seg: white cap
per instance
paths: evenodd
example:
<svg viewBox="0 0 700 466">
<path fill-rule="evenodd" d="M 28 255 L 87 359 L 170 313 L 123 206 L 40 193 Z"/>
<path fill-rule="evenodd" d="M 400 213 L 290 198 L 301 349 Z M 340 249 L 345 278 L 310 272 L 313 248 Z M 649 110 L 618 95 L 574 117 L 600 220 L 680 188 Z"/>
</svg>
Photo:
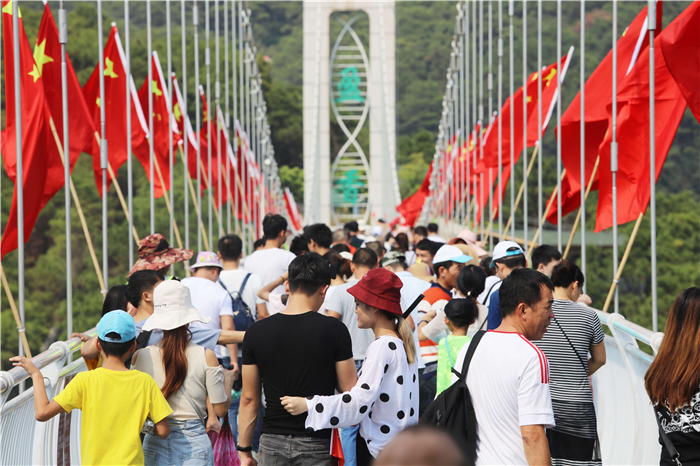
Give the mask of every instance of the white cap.
<svg viewBox="0 0 700 466">
<path fill-rule="evenodd" d="M 465 254 L 459 249 L 457 247 L 450 245 L 442 245 L 438 250 L 432 260 L 433 264 L 438 264 L 444 262 L 450 261 L 460 263 L 465 263 L 473 259 L 471 257 Z"/>
<path fill-rule="evenodd" d="M 492 261 L 490 267 L 495 267 L 495 261 L 507 257 L 520 255 L 524 253 L 522 249 L 519 244 L 513 241 L 500 241 L 495 247 L 493 252 Z"/>
<path fill-rule="evenodd" d="M 202 314 L 192 306 L 190 291 L 187 286 L 176 280 L 169 280 L 160 283 L 153 292 L 154 312 L 146 321 L 142 330 L 147 331 L 156 329 L 171 330 L 196 321 L 206 323 L 210 322 L 211 318 Z"/>
</svg>

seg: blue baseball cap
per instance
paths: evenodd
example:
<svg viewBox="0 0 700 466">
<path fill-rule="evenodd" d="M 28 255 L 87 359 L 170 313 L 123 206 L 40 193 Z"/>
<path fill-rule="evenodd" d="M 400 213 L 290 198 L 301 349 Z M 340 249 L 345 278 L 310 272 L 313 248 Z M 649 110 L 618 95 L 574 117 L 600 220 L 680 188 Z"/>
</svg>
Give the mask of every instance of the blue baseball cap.
<svg viewBox="0 0 700 466">
<path fill-rule="evenodd" d="M 123 310 L 114 310 L 104 315 L 99 322 L 97 326 L 98 338 L 103 341 L 115 343 L 123 343 L 135 339 L 136 335 L 136 331 L 135 322 L 132 316 Z M 111 333 L 119 334 L 119 338 L 107 337 Z"/>
</svg>

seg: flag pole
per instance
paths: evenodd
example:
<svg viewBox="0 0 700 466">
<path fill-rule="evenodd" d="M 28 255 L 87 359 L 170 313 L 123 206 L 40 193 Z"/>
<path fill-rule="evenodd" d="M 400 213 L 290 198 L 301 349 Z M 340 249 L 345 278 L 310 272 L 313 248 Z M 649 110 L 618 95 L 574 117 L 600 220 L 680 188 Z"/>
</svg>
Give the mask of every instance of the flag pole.
<svg viewBox="0 0 700 466">
<path fill-rule="evenodd" d="M 205 57 L 206 79 L 206 91 L 207 109 L 206 121 L 207 143 L 207 177 L 208 181 L 207 186 L 209 195 L 208 200 L 208 223 L 209 243 L 212 244 L 213 240 L 212 232 L 213 226 L 212 179 L 212 160 L 211 147 L 212 143 L 211 126 L 211 114 L 212 110 L 211 99 L 211 73 L 210 64 L 211 66 L 210 35 L 209 0 L 204 0 L 205 6 Z"/>
<path fill-rule="evenodd" d="M 66 307 L 67 319 L 66 326 L 67 340 L 73 332 L 72 286 L 72 261 L 71 206 L 70 188 L 72 183 L 70 169 L 70 160 L 67 163 L 64 156 L 64 192 L 65 214 L 66 254 Z M 64 7 L 64 1 L 60 0 L 58 28 L 59 30 L 59 41 L 61 48 L 61 76 L 62 98 L 63 136 L 63 154 L 70 154 L 69 135 L 67 77 L 66 51 L 67 37 L 67 16 Z"/>
<path fill-rule="evenodd" d="M 479 2 L 479 91 L 479 107 L 478 105 L 479 118 L 484 126 L 488 125 L 488 121 L 484 117 L 484 21 L 483 0 Z M 484 193 L 483 189 L 484 183 L 484 173 L 479 173 L 479 205 L 484 206 Z M 483 160 L 483 127 L 480 129 L 476 139 L 478 143 L 479 160 Z M 481 239 L 483 242 L 484 215 L 482 214 L 479 222 L 482 235 Z"/>
<path fill-rule="evenodd" d="M 561 0 L 557 0 L 557 91 L 557 127 L 560 128 L 561 118 L 561 86 L 562 82 L 561 71 L 561 30 L 562 3 Z M 561 137 L 556 138 L 557 148 L 557 208 L 557 214 L 558 218 L 557 229 L 557 247 L 560 252 L 562 249 L 562 211 L 561 182 L 562 178 Z M 542 225 L 544 221 L 541 218 L 540 227 L 542 231 Z"/>
<path fill-rule="evenodd" d="M 523 56 L 523 64 L 522 68 L 523 78 L 523 154 L 523 186 L 524 190 L 523 203 L 523 236 L 525 240 L 525 252 L 528 252 L 528 197 L 527 172 L 526 168 L 528 165 L 527 160 L 528 156 L 527 137 L 527 75 L 528 77 L 527 68 L 527 0 L 523 0 L 522 23 L 523 21 L 523 44 L 522 48 Z"/>
<path fill-rule="evenodd" d="M 514 225 L 514 216 L 515 212 L 519 206 L 521 200 L 523 196 L 525 187 L 525 183 L 521 183 L 517 196 L 515 199 L 514 206 L 504 229 L 507 232 L 510 227 Z M 539 153 L 539 145 L 540 144 L 536 145 L 526 171 L 526 178 L 528 177 L 533 169 L 535 161 L 537 160 Z M 513 169 L 511 169 L 511 177 L 513 177 Z M 511 189 L 514 189 L 512 185 Z M 512 234 L 511 237 L 515 237 Z M 506 233 L 506 237 L 508 236 Z"/>
<path fill-rule="evenodd" d="M 488 9 L 488 89 L 488 112 L 491 119 L 493 116 L 493 24 L 493 9 L 492 0 L 489 0 Z M 493 170 L 491 166 L 489 169 L 489 212 L 492 212 L 493 208 L 493 197 L 491 188 L 493 184 Z M 493 240 L 491 236 L 489 236 L 489 251 L 493 251 Z M 484 216 L 482 215 L 482 221 Z"/>
<path fill-rule="evenodd" d="M 199 46 L 198 23 L 198 15 L 197 0 L 194 0 L 193 5 L 194 48 L 194 52 L 195 58 L 194 62 L 195 66 L 195 92 L 198 93 L 200 85 L 199 76 Z M 193 155 L 201 162 L 201 129 L 200 98 L 195 98 L 196 116 L 196 135 L 198 143 L 197 153 Z M 206 235 L 203 225 L 202 214 L 202 208 L 197 209 L 198 224 L 202 225 L 202 232 L 197 228 L 197 250 L 202 251 L 202 233 Z M 197 163 L 197 197 L 201 192 L 201 174 L 200 163 Z"/>
<path fill-rule="evenodd" d="M 147 50 L 148 64 L 147 68 L 148 86 L 148 107 L 149 155 L 150 197 L 150 234 L 155 234 L 155 195 L 154 184 L 155 180 L 154 173 L 154 149 L 153 126 L 153 99 L 152 84 L 153 80 L 152 67 L 152 42 L 151 19 L 151 0 L 146 0 L 147 22 Z M 165 191 L 165 186 L 161 184 L 162 190 Z"/>
<path fill-rule="evenodd" d="M 462 149 L 465 146 L 467 127 L 466 121 L 467 117 L 467 109 L 465 106 L 465 74 L 466 68 L 464 59 L 465 55 L 465 38 L 466 32 L 465 27 L 464 10 L 461 3 L 457 3 L 458 12 L 459 36 L 458 34 L 459 45 L 459 52 L 458 56 L 459 66 L 459 88 L 460 90 L 458 104 L 460 111 L 460 139 L 458 145 L 458 154 L 461 152 L 466 163 L 466 156 Z M 462 161 L 458 159 L 459 175 L 459 194 L 457 207 L 458 211 L 458 221 L 460 224 L 464 223 L 464 203 L 463 203 L 465 187 L 465 165 Z"/>
<path fill-rule="evenodd" d="M 622 259 L 618 268 L 617 269 L 604 305 L 603 312 L 608 312 L 612 300 L 617 293 L 618 284 L 624 269 L 643 219 L 644 212 L 641 212 L 636 220 L 634 228 L 629 240 Z"/>
<path fill-rule="evenodd" d="M 235 172 L 238 179 L 237 183 L 240 189 L 240 177 L 238 173 L 238 137 L 236 129 L 236 124 L 238 120 L 238 96 L 237 49 L 236 0 L 233 0 L 231 8 L 232 45 L 232 74 L 233 120 L 231 127 L 233 130 L 233 146 L 234 156 L 236 160 Z M 234 189 L 234 229 L 238 235 L 242 235 L 238 216 L 240 199 L 239 198 L 239 189 Z"/>
<path fill-rule="evenodd" d="M 227 132 L 230 127 L 229 90 L 229 33 L 228 2 L 224 1 L 223 5 L 224 31 L 224 81 L 225 121 Z M 231 232 L 231 209 L 232 207 L 231 198 L 233 194 L 229 190 L 227 193 L 227 224 L 226 233 Z M 230 164 L 228 160 L 228 154 L 225 150 L 224 161 L 226 168 L 226 179 L 230 185 Z"/>
<path fill-rule="evenodd" d="M 585 246 L 585 203 L 592 188 L 593 183 L 599 167 L 600 157 L 597 157 L 592 173 L 587 185 L 586 190 L 581 192 L 581 196 L 582 200 L 574 223 L 570 235 L 566 248 L 562 257 L 566 259 L 572 244 L 575 233 L 578 227 L 579 221 L 580 219 L 582 232 L 581 231 L 582 253 L 582 266 L 583 264 Z M 585 171 L 585 158 L 583 158 L 581 164 Z M 585 145 L 585 140 L 582 139 L 582 145 Z M 582 177 L 582 181 L 585 181 L 585 177 Z"/>
<path fill-rule="evenodd" d="M 238 14 L 239 36 L 238 48 L 239 54 L 238 60 L 240 88 L 240 108 L 241 118 L 240 127 L 242 133 L 247 119 L 245 111 L 245 91 L 244 62 L 245 58 L 244 53 L 244 38 L 242 0 L 238 4 Z M 243 194 L 240 201 L 243 205 L 247 205 L 246 201 L 248 173 L 244 151 L 245 147 L 241 147 L 241 158 L 240 165 L 243 169 L 244 176 L 242 188 L 243 188 Z M 241 224 L 242 241 L 245 255 L 249 252 L 248 244 L 248 236 L 249 232 L 247 228 L 247 218 L 244 213 Z"/>
<path fill-rule="evenodd" d="M 650 140 L 650 191 L 651 259 L 652 312 L 652 328 L 654 332 L 658 331 L 657 259 L 656 240 L 656 186 L 655 135 L 655 57 L 654 39 L 656 26 L 656 2 L 653 0 L 648 0 L 649 55 L 649 74 L 650 78 L 649 82 Z"/>
<path fill-rule="evenodd" d="M 613 220 L 612 224 L 613 234 L 613 270 L 618 271 L 618 259 L 619 255 L 618 248 L 618 224 L 617 201 L 617 189 L 618 149 L 616 129 L 617 129 L 617 38 L 617 0 L 613 0 L 612 33 L 612 40 L 613 44 L 612 51 L 612 57 L 613 61 L 612 70 L 612 131 L 611 154 L 612 190 Z M 614 288 L 614 312 L 619 314 L 619 296 L 617 291 L 617 287 Z"/>
<path fill-rule="evenodd" d="M 503 182 L 502 177 L 503 164 L 502 155 L 502 138 L 503 132 L 502 123 L 502 119 L 499 114 L 498 123 L 498 183 L 499 187 L 498 194 L 498 207 L 499 211 L 498 218 L 499 238 L 503 238 L 503 195 L 501 187 Z M 499 31 L 498 42 L 498 105 L 501 106 L 503 98 L 502 94 L 503 76 L 503 21 L 502 0 L 498 0 L 498 27 Z"/>
<path fill-rule="evenodd" d="M 188 166 L 189 168 L 188 151 L 188 133 L 186 124 L 188 112 L 187 105 L 187 66 L 186 21 L 186 0 L 181 0 L 181 44 L 183 79 L 183 107 L 181 110 L 183 121 L 183 137 L 182 158 L 184 165 L 184 214 L 185 248 L 190 250 L 190 232 L 189 211 L 188 186 L 193 190 L 192 181 L 189 175 Z M 193 201 L 196 203 L 195 193 L 193 193 Z M 186 261 L 186 269 L 188 269 L 189 261 Z M 171 106 L 172 104 L 172 95 L 171 97 Z"/>
<path fill-rule="evenodd" d="M 75 203 L 77 211 L 86 240 L 90 256 L 93 263 L 101 290 L 107 289 L 104 282 L 103 274 L 100 268 L 86 220 L 71 176 L 69 171 L 68 178 L 67 189 L 69 189 Z M 70 168 L 70 161 L 66 164 L 65 155 L 66 146 L 62 146 L 53 118 L 50 118 L 49 123 L 56 145 L 64 167 Z M 64 127 L 67 120 L 67 116 L 64 115 Z M 67 206 L 71 202 L 69 197 Z M 66 264 L 72 264 L 72 260 Z M 72 334 L 72 330 L 68 335 Z M 65 113 L 68 110 L 64 109 Z"/>
<path fill-rule="evenodd" d="M 558 194 L 559 185 L 557 185 L 550 199 L 547 204 L 543 217 L 542 224 L 548 215 L 550 210 L 552 206 L 556 200 L 557 192 Z M 528 262 L 533 252 L 532 250 L 537 244 L 537 242 L 542 231 L 538 228 L 533 238 L 530 242 L 530 247 L 527 252 L 527 257 Z M 565 175 L 566 171 L 564 168 L 560 180 Z"/>
<path fill-rule="evenodd" d="M 537 60 L 537 82 L 538 96 L 537 100 L 538 114 L 538 147 L 541 150 L 543 143 L 543 129 L 542 106 L 542 16 L 542 0 L 538 0 L 537 5 L 538 35 Z M 538 186 L 537 199 L 538 223 L 538 228 L 543 230 L 543 177 L 543 157 L 541 153 L 537 163 L 538 171 L 538 178 L 537 182 Z M 558 57 L 561 56 L 558 50 Z"/>
<path fill-rule="evenodd" d="M 173 128 L 172 124 L 173 114 L 173 102 L 172 79 L 169 79 L 167 92 L 170 105 L 170 113 L 168 116 L 168 145 L 169 151 L 168 155 L 169 171 L 169 180 L 170 192 L 164 192 L 164 198 L 170 197 L 169 221 L 169 238 L 173 238 L 175 228 L 174 205 L 174 179 L 173 140 Z M 166 21 L 167 63 L 168 69 L 167 76 L 172 76 L 172 55 L 171 32 L 171 17 L 170 0 L 165 0 L 166 14 Z M 172 276 L 174 274 L 174 263 L 170 268 Z M 183 248 L 181 239 L 179 237 L 179 247 Z M 189 269 L 185 264 L 185 270 L 187 276 Z M 165 88 L 162 92 L 166 92 Z"/>
<path fill-rule="evenodd" d="M 23 191 L 24 185 L 23 172 L 22 139 L 21 76 L 19 24 L 19 10 L 18 1 L 12 2 L 13 40 L 14 93 L 15 103 L 16 173 L 17 213 L 18 278 L 19 315 L 14 314 L 21 342 L 19 346 L 19 355 L 31 356 L 25 333 L 25 285 L 24 268 L 25 264 L 24 237 L 24 196 Z M 21 382 L 19 391 L 24 392 L 24 382 Z"/>
<path fill-rule="evenodd" d="M 464 45 L 465 91 L 465 104 L 466 123 L 464 136 L 466 141 L 465 158 L 465 175 L 463 182 L 464 186 L 462 200 L 466 199 L 466 206 L 469 206 L 471 202 L 471 193 L 469 188 L 471 177 L 470 154 L 469 142 L 472 126 L 472 115 L 475 121 L 475 115 L 471 114 L 470 87 L 470 71 L 469 67 L 470 63 L 470 19 L 469 4 L 465 0 L 464 9 L 464 37 L 463 41 Z M 463 217 L 462 222 L 468 227 L 469 221 L 470 212 L 468 208 L 463 207 Z"/>
<path fill-rule="evenodd" d="M 479 105 L 480 105 L 477 87 L 478 83 L 477 48 L 478 43 L 477 34 L 478 25 L 477 12 L 477 3 L 473 2 L 472 14 L 473 24 L 473 51 L 472 56 L 473 78 L 472 88 L 473 104 L 473 111 L 475 122 L 480 121 Z M 472 169 L 476 172 L 478 152 L 479 135 L 476 131 L 473 136 L 474 148 L 474 155 L 472 158 Z M 474 204 L 478 201 L 477 184 L 477 174 L 472 173 L 472 185 Z M 475 208 L 473 211 L 473 230 L 477 230 L 477 212 Z"/>
<path fill-rule="evenodd" d="M 98 29 L 98 39 L 100 71 L 99 73 L 100 103 L 100 124 L 101 130 L 100 151 L 102 175 L 102 227 L 103 241 L 102 245 L 103 261 L 103 291 L 105 294 L 108 290 L 108 220 L 107 197 L 107 168 L 109 164 L 108 159 L 108 149 L 107 140 L 105 137 L 106 132 L 105 111 L 105 95 L 104 72 L 105 61 L 103 51 L 103 30 L 102 7 L 102 0 L 97 0 Z"/>
<path fill-rule="evenodd" d="M 126 127 L 127 155 L 127 175 L 128 181 L 127 185 L 128 207 L 126 211 L 128 222 L 129 232 L 134 231 L 135 242 L 138 244 L 139 238 L 135 231 L 133 219 L 133 176 L 132 153 L 131 124 L 131 90 L 130 86 L 131 82 L 130 55 L 130 23 L 129 0 L 125 0 L 124 6 L 125 10 L 125 71 L 127 76 L 126 83 L 126 112 L 127 122 Z M 134 242 L 129 241 L 128 257 L 129 269 L 133 268 L 134 260 Z M 109 169 L 120 200 L 123 204 L 123 196 L 119 185 L 110 167 Z"/>
<path fill-rule="evenodd" d="M 580 22 L 581 26 L 580 35 L 580 44 L 581 48 L 580 57 L 580 166 L 581 186 L 585 185 L 585 0 L 581 0 L 580 9 Z M 581 270 L 585 278 L 586 275 L 586 219 L 585 204 L 598 168 L 599 162 L 599 156 L 596 160 L 593 174 L 585 193 L 581 193 L 581 198 L 578 218 L 580 218 L 581 224 Z M 563 258 L 567 258 L 567 253 L 573 238 L 574 231 L 572 228 L 572 233 Z M 584 283 L 583 292 L 585 293 L 586 287 Z"/>
<path fill-rule="evenodd" d="M 509 60 L 510 97 L 511 109 L 515 106 L 513 94 L 514 94 L 514 29 L 513 21 L 514 13 L 514 0 L 509 0 L 508 7 L 508 13 L 510 21 L 509 28 L 510 29 Z M 509 124 L 510 134 L 510 163 L 513 180 L 514 178 L 514 170 L 515 166 L 514 157 L 514 141 L 515 137 L 514 130 L 514 111 L 511 111 Z M 510 198 L 510 212 L 511 218 L 514 218 L 515 212 L 515 189 L 513 181 L 511 181 Z M 511 222 L 511 237 L 515 238 L 515 227 L 514 222 Z M 506 226 L 504 233 L 509 229 Z"/>
<path fill-rule="evenodd" d="M 216 64 L 215 71 L 215 106 L 216 116 L 214 126 L 216 132 L 217 150 L 217 162 L 218 168 L 217 172 L 218 200 L 218 212 L 219 216 L 218 227 L 219 237 L 223 236 L 223 227 L 222 223 L 223 219 L 222 200 L 222 158 L 220 130 L 219 126 L 221 123 L 218 117 L 219 112 L 221 91 L 220 86 L 220 54 L 219 33 L 220 25 L 219 4 L 218 0 L 214 3 L 215 9 L 214 13 L 215 19 L 214 37 L 215 47 L 215 60 Z"/>
</svg>

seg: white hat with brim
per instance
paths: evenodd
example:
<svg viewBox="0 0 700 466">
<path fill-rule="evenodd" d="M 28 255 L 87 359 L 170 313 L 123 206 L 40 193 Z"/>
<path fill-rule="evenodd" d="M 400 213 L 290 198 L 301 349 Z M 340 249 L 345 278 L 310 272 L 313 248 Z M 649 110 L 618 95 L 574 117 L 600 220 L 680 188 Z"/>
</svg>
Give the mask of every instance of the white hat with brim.
<svg viewBox="0 0 700 466">
<path fill-rule="evenodd" d="M 155 289 L 153 297 L 154 303 L 154 314 L 147 319 L 143 327 L 142 331 L 149 331 L 158 329 L 163 330 L 172 330 L 186 325 L 192 322 L 197 322 L 208 323 L 212 318 L 205 316 L 192 306 L 190 290 L 180 282 L 176 280 L 169 280 L 160 283 Z"/>
</svg>

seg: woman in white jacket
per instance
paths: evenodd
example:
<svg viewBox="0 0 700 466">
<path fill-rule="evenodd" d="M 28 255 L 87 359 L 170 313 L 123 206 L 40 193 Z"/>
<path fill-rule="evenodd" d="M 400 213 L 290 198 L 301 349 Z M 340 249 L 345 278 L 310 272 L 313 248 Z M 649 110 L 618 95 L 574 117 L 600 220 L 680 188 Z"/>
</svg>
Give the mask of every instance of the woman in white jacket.
<svg viewBox="0 0 700 466">
<path fill-rule="evenodd" d="M 419 390 L 415 349 L 411 329 L 403 318 L 400 303 L 402 282 L 394 273 L 382 268 L 370 271 L 354 286 L 347 290 L 356 300 L 356 313 L 358 317 L 358 327 L 372 329 L 376 338 L 368 347 L 357 384 L 350 391 L 333 396 L 316 396 L 306 399 L 299 397 L 282 397 L 282 404 L 291 414 L 297 415 L 307 412 L 306 428 L 313 430 L 348 427 L 359 423 L 360 427 L 357 440 L 357 466 L 369 465 L 387 443 L 403 429 L 418 422 Z"/>
</svg>

